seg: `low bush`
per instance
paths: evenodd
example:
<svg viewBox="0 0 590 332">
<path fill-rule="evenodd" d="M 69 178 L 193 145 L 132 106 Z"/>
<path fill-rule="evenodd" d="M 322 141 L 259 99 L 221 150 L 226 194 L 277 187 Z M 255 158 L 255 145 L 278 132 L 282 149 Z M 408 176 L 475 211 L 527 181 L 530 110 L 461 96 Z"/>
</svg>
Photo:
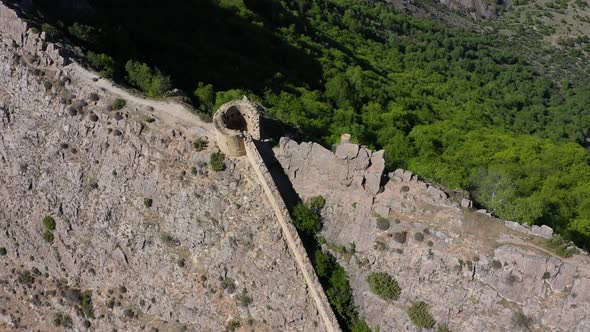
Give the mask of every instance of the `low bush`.
<svg viewBox="0 0 590 332">
<path fill-rule="evenodd" d="M 227 325 L 227 331 L 234 331 L 239 328 L 241 327 L 241 325 L 240 321 L 234 319 L 234 320 L 229 321 Z"/>
<path fill-rule="evenodd" d="M 386 300 L 397 300 L 401 293 L 401 289 L 397 281 L 391 276 L 385 272 L 373 272 L 367 277 L 367 281 L 371 292 L 380 298 Z"/>
<path fill-rule="evenodd" d="M 7 249 L 4 247 L 0 247 L 0 256 L 4 256 L 7 255 Z"/>
<path fill-rule="evenodd" d="M 114 110 L 120 110 L 126 106 L 126 102 L 124 99 L 118 98 L 112 103 L 111 108 Z"/>
<path fill-rule="evenodd" d="M 493 260 L 491 263 L 491 266 L 495 269 L 500 269 L 502 267 L 502 263 L 501 262 L 497 260 Z"/>
<path fill-rule="evenodd" d="M 212 153 L 210 157 L 210 163 L 211 167 L 214 171 L 219 172 L 225 170 L 226 166 L 224 162 L 225 156 L 224 154 L 218 151 L 213 153 Z"/>
<path fill-rule="evenodd" d="M 53 231 L 54 231 L 56 227 L 56 223 L 54 219 L 50 216 L 48 215 L 44 217 L 43 222 L 44 227 L 45 225 L 46 230 Z"/>
<path fill-rule="evenodd" d="M 45 241 L 50 243 L 53 242 L 54 238 L 54 236 L 52 232 L 48 230 L 44 230 L 46 231 L 42 234 L 42 236 Z"/>
<path fill-rule="evenodd" d="M 322 227 L 321 217 L 319 213 L 309 207 L 309 205 L 302 203 L 298 203 L 294 208 L 292 214 L 293 217 L 292 222 L 296 229 L 300 232 L 302 232 L 308 235 L 313 235 L 320 231 Z"/>
<path fill-rule="evenodd" d="M 419 232 L 416 232 L 414 235 L 414 239 L 417 241 L 422 241 L 424 240 L 424 236 L 423 233 Z"/>
<path fill-rule="evenodd" d="M 407 236 L 407 232 L 403 231 L 404 232 L 398 232 L 394 233 L 394 240 L 399 243 L 402 244 L 406 242 Z"/>
<path fill-rule="evenodd" d="M 96 53 L 88 51 L 86 55 L 86 59 L 88 63 L 93 69 L 97 70 L 102 77 L 111 78 L 115 75 L 115 68 L 116 64 L 114 59 L 108 55 L 103 53 Z"/>
<path fill-rule="evenodd" d="M 408 315 L 410 319 L 414 324 L 415 326 L 419 327 L 428 328 L 432 328 L 436 322 L 429 312 L 428 310 L 428 306 L 424 301 L 419 301 L 412 304 L 408 309 Z"/>
<path fill-rule="evenodd" d="M 146 208 L 151 208 L 153 203 L 153 200 L 150 198 L 144 198 L 144 199 L 143 203 Z"/>
<path fill-rule="evenodd" d="M 548 247 L 557 254 L 563 257 L 570 257 L 579 252 L 578 250 L 574 245 L 574 243 L 562 237 L 561 235 L 557 234 L 552 239 L 547 242 L 547 247 Z"/>
<path fill-rule="evenodd" d="M 193 148 L 197 151 L 201 151 L 205 149 L 207 146 L 207 142 L 202 138 L 199 137 L 195 139 L 192 144 Z"/>
<path fill-rule="evenodd" d="M 57 327 L 71 328 L 72 326 L 72 320 L 71 316 L 65 313 L 57 313 L 56 315 L 55 313 L 53 320 L 53 324 Z"/>
<path fill-rule="evenodd" d="M 376 225 L 379 230 L 384 231 L 388 230 L 390 226 L 390 221 L 387 219 L 380 216 L 378 216 Z"/>
<path fill-rule="evenodd" d="M 244 308 L 248 307 L 253 301 L 251 297 L 248 293 L 245 287 L 240 295 L 238 295 L 238 299 L 240 303 L 240 306 Z"/>
<path fill-rule="evenodd" d="M 172 85 L 170 77 L 163 74 L 157 69 L 153 71 L 147 64 L 131 60 L 129 60 L 125 65 L 125 69 L 127 73 L 127 78 L 130 83 L 143 91 L 148 97 L 161 97 L 166 92 L 172 88 Z"/>
</svg>

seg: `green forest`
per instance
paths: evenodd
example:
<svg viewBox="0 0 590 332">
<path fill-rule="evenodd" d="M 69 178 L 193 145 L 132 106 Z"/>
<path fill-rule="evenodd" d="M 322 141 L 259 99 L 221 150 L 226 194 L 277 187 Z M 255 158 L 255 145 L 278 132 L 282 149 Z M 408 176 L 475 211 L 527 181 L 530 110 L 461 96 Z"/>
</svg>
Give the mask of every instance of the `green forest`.
<svg viewBox="0 0 590 332">
<path fill-rule="evenodd" d="M 72 15 L 68 17 L 51 11 L 51 2 L 46 0 L 45 16 L 52 26 L 88 49 L 89 64 L 107 75 L 143 90 L 152 97 L 161 95 L 165 87 L 174 86 L 186 92 L 203 112 L 212 114 L 221 103 L 245 94 L 265 105 L 273 118 L 290 127 L 300 139 L 318 141 L 328 147 L 337 142 L 342 133 L 350 133 L 355 141 L 376 149 L 385 149 L 389 169 L 406 168 L 423 178 L 451 189 L 466 189 L 478 204 L 501 218 L 529 224 L 547 224 L 583 248 L 590 249 L 590 158 L 587 149 L 590 125 L 590 85 L 581 80 L 574 83 L 545 75 L 531 64 L 518 48 L 499 35 L 448 27 L 395 12 L 382 1 L 368 0 L 173 0 L 164 6 L 154 1 L 125 1 L 123 6 L 112 0 L 96 1 L 98 10 L 91 15 Z"/>
</svg>

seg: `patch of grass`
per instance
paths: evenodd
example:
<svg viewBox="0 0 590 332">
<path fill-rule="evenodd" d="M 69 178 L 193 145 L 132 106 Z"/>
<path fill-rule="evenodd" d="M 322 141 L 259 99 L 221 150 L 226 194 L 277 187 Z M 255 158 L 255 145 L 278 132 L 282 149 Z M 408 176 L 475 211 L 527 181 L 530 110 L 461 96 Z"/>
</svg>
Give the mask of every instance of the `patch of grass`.
<svg viewBox="0 0 590 332">
<path fill-rule="evenodd" d="M 111 108 L 114 110 L 120 110 L 126 106 L 126 102 L 124 99 L 118 98 L 112 103 Z"/>
<path fill-rule="evenodd" d="M 219 151 L 212 153 L 210 157 L 210 163 L 211 167 L 214 171 L 219 172 L 225 170 L 226 166 L 224 162 L 225 156 L 224 154 Z"/>
<path fill-rule="evenodd" d="M 221 286 L 222 290 L 223 288 L 226 292 L 230 294 L 234 293 L 236 286 L 234 279 L 233 279 L 229 277 L 225 277 L 223 278 L 222 278 L 220 286 Z"/>
<path fill-rule="evenodd" d="M 407 312 L 410 319 L 414 324 L 415 326 L 420 327 L 427 328 L 431 328 L 435 325 L 436 321 L 431 315 L 428 310 L 428 306 L 424 301 L 419 301 L 414 303 L 409 307 Z"/>
<path fill-rule="evenodd" d="M 391 276 L 385 272 L 373 272 L 367 277 L 367 281 L 371 292 L 380 298 L 386 300 L 398 300 L 401 293 L 401 289 L 397 281 Z"/>
</svg>

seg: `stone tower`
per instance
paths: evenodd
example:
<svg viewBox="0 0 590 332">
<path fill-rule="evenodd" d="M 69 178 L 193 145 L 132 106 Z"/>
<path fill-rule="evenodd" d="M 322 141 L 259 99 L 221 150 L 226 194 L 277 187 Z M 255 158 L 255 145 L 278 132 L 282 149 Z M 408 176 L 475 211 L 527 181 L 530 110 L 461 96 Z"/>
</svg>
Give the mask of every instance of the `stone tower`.
<svg viewBox="0 0 590 332">
<path fill-rule="evenodd" d="M 244 138 L 249 135 L 252 139 L 261 140 L 260 116 L 260 112 L 263 108 L 259 104 L 252 102 L 245 97 L 241 100 L 236 100 L 223 104 L 213 116 L 213 122 L 219 147 L 224 154 L 234 157 L 246 155 L 246 151 L 244 145 Z"/>
</svg>

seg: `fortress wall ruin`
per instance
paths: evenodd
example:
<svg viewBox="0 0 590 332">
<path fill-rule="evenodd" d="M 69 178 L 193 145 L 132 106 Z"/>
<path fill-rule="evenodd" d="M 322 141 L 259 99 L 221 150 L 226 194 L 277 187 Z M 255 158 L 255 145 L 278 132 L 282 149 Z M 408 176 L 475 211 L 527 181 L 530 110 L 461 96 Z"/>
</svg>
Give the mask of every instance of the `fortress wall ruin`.
<svg viewBox="0 0 590 332">
<path fill-rule="evenodd" d="M 341 331 L 336 317 L 331 308 L 328 300 L 325 294 L 301 240 L 295 228 L 290 222 L 290 214 L 270 173 L 252 138 L 246 135 L 244 143 L 246 154 L 254 170 L 275 213 L 277 219 L 280 225 L 289 248 L 298 266 L 301 271 L 308 286 L 309 290 L 319 314 L 325 325 L 326 331 L 330 332 Z"/>
</svg>

